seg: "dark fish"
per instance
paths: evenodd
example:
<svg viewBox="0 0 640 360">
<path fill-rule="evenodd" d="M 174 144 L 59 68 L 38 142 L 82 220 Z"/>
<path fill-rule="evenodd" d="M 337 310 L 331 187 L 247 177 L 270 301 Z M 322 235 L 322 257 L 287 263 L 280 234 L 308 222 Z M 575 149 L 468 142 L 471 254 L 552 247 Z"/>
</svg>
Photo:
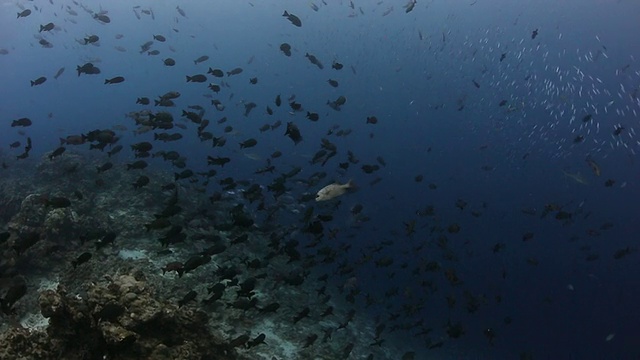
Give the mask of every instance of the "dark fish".
<svg viewBox="0 0 640 360">
<path fill-rule="evenodd" d="M 145 105 L 149 105 L 150 103 L 150 99 L 146 97 L 141 97 L 143 98 L 137 98 L 136 103 L 137 104 Z"/>
<path fill-rule="evenodd" d="M 61 155 L 65 152 L 66 148 L 61 146 L 55 150 L 48 156 L 49 158 L 49 160 L 53 160 L 56 157 Z"/>
<path fill-rule="evenodd" d="M 303 348 L 306 348 L 312 346 L 315 342 L 317 340 L 318 336 L 317 334 L 313 334 L 309 336 L 308 335 L 303 346 Z"/>
<path fill-rule="evenodd" d="M 166 58 L 168 59 L 163 60 L 164 65 L 167 66 L 174 66 L 176 64 L 175 60 L 171 58 Z"/>
<path fill-rule="evenodd" d="M 288 122 L 287 124 L 287 128 L 285 132 L 285 133 L 289 138 L 293 140 L 296 145 L 303 140 L 300 132 L 297 126 L 292 122 Z"/>
<path fill-rule="evenodd" d="M 45 77 L 40 77 L 35 80 L 31 81 L 30 80 L 31 86 L 31 87 L 43 84 L 48 79 Z"/>
<path fill-rule="evenodd" d="M 171 226 L 171 222 L 169 218 L 163 217 L 159 217 L 161 218 L 157 218 L 151 222 L 143 225 L 146 228 L 147 232 L 153 229 L 153 230 L 157 230 L 166 228 L 170 226 Z"/>
<path fill-rule="evenodd" d="M 243 69 L 239 67 L 233 69 L 232 70 L 227 72 L 227 76 L 236 75 L 237 75 L 243 72 Z"/>
<path fill-rule="evenodd" d="M 85 64 L 81 66 L 77 66 L 78 77 L 79 75 L 83 73 L 89 75 L 94 75 L 99 74 L 102 72 L 99 68 L 95 66 L 91 63 L 85 63 Z"/>
<path fill-rule="evenodd" d="M 185 117 L 186 117 L 193 122 L 197 124 L 199 124 L 203 121 L 202 120 L 201 116 L 197 113 L 183 110 L 182 112 L 182 116 Z"/>
<path fill-rule="evenodd" d="M 297 314 L 296 315 L 293 320 L 294 324 L 303 319 L 307 317 L 308 317 L 309 313 L 310 313 L 310 309 L 309 307 L 305 307 L 304 309 Z"/>
<path fill-rule="evenodd" d="M 343 68 L 343 64 L 339 63 L 340 62 L 333 61 L 332 66 L 333 69 L 337 70 L 341 70 Z"/>
<path fill-rule="evenodd" d="M 261 333 L 255 338 L 247 342 L 247 348 L 251 348 L 261 344 L 266 344 L 264 340 L 266 339 L 266 335 L 263 333 Z"/>
<path fill-rule="evenodd" d="M 143 175 L 138 178 L 135 183 L 132 184 L 135 190 L 136 189 L 137 189 L 147 185 L 150 181 L 149 177 Z"/>
<path fill-rule="evenodd" d="M 405 353 L 404 353 L 402 357 L 401 356 L 401 360 L 414 360 L 416 355 L 414 351 L 409 351 Z M 489 328 L 488 330 L 490 330 Z"/>
<path fill-rule="evenodd" d="M 558 212 L 555 217 L 558 220 L 570 220 L 572 216 L 572 214 L 566 211 L 562 211 L 562 210 Z"/>
<path fill-rule="evenodd" d="M 613 127 L 615 128 L 615 129 L 613 133 L 614 136 L 619 136 L 625 128 L 622 126 L 618 125 Z"/>
<path fill-rule="evenodd" d="M 250 78 L 250 80 L 249 80 L 251 84 L 257 84 L 258 80 L 257 77 L 253 77 L 255 78 Z"/>
<path fill-rule="evenodd" d="M 209 68 L 207 72 L 207 73 L 219 78 L 224 76 L 224 72 L 220 69 L 215 69 Z"/>
<path fill-rule="evenodd" d="M 302 25 L 301 21 L 298 17 L 294 15 L 289 13 L 285 10 L 282 16 L 286 17 L 292 24 L 298 27 L 301 27 Z"/>
<path fill-rule="evenodd" d="M 277 303 L 272 303 L 260 309 L 259 310 L 260 313 L 268 313 L 275 312 L 280 308 L 280 304 L 276 302 Z"/>
<path fill-rule="evenodd" d="M 13 120 L 11 126 L 11 127 L 15 127 L 19 126 L 23 127 L 27 127 L 31 125 L 32 125 L 32 121 L 30 119 L 26 118 L 19 118 L 21 119 Z"/>
<path fill-rule="evenodd" d="M 406 13 L 407 13 L 411 12 L 414 8 L 417 2 L 417 0 L 409 0 L 409 1 L 405 6 L 404 4 L 405 12 Z"/>
<path fill-rule="evenodd" d="M 180 262 L 171 262 L 166 265 L 162 268 L 163 274 L 164 276 L 165 272 L 167 272 L 171 271 L 175 271 L 178 273 L 179 277 L 181 277 L 183 273 L 183 264 Z"/>
<path fill-rule="evenodd" d="M 371 117 L 367 117 L 366 122 L 368 124 L 377 124 L 378 120 L 376 116 L 369 116 Z"/>
<path fill-rule="evenodd" d="M 582 122 L 589 122 L 593 118 L 591 114 L 589 114 L 585 115 L 582 119 Z"/>
<path fill-rule="evenodd" d="M 177 91 L 170 91 L 161 96 L 161 99 L 175 99 L 181 96 L 181 93 Z M 169 113 L 164 113 L 167 114 Z"/>
<path fill-rule="evenodd" d="M 229 348 L 233 348 L 244 345 L 245 344 L 250 340 L 250 336 L 248 335 L 242 335 L 230 341 L 228 345 Z"/>
<path fill-rule="evenodd" d="M 194 173 L 193 171 L 189 169 L 186 169 L 179 173 L 175 173 L 174 180 L 176 181 L 182 179 L 186 179 L 191 177 L 195 174 Z"/>
<path fill-rule="evenodd" d="M 307 112 L 307 116 L 306 114 L 307 119 L 308 119 L 312 121 L 318 121 L 319 119 L 319 115 L 316 113 Z"/>
<path fill-rule="evenodd" d="M 476 88 L 480 88 L 480 84 L 474 80 L 472 80 L 472 82 Z"/>
<path fill-rule="evenodd" d="M 207 156 L 207 160 L 209 165 L 215 165 L 224 166 L 225 164 L 230 162 L 230 158 L 226 157 L 215 157 Z"/>
<path fill-rule="evenodd" d="M 45 25 L 40 25 L 40 28 L 39 32 L 45 31 L 49 31 L 53 30 L 55 26 L 52 22 L 49 23 Z"/>
<path fill-rule="evenodd" d="M 150 56 L 153 56 L 161 54 L 160 53 L 160 51 L 158 50 L 151 50 L 153 51 L 149 51 L 147 54 Z"/>
<path fill-rule="evenodd" d="M 613 254 L 614 259 L 618 260 L 630 254 L 636 250 L 634 249 L 633 249 L 627 246 L 627 247 L 618 250 Z"/>
<path fill-rule="evenodd" d="M 20 141 L 16 141 L 12 143 L 8 146 L 11 148 L 17 148 L 21 145 Z"/>
<path fill-rule="evenodd" d="M 257 146 L 257 140 L 252 138 L 250 138 L 240 143 L 240 148 L 250 148 L 255 146 L 256 144 Z"/>
<path fill-rule="evenodd" d="M 107 154 L 110 158 L 112 154 L 113 155 L 114 155 L 118 153 L 122 150 L 122 145 L 116 145 L 109 151 L 107 151 Z"/>
<path fill-rule="evenodd" d="M 97 20 L 103 23 L 110 23 L 110 19 L 107 15 L 101 14 L 96 14 L 92 17 Z"/>
<path fill-rule="evenodd" d="M 78 266 L 90 260 L 92 256 L 92 254 L 88 252 L 85 252 L 79 256 L 74 260 L 71 263 L 74 269 Z"/>
<path fill-rule="evenodd" d="M 4 298 L 0 299 L 0 306 L 3 312 L 8 315 L 12 313 L 12 309 L 13 305 L 25 295 L 27 291 L 26 283 L 23 280 L 13 284 L 5 294 Z"/>
<path fill-rule="evenodd" d="M 126 311 L 125 307 L 119 304 L 115 303 L 109 303 L 104 305 L 100 311 L 95 315 L 99 321 L 116 322 L 119 317 Z M 128 341 L 127 336 L 121 340 L 121 344 Z"/>
<path fill-rule="evenodd" d="M 160 35 L 153 35 L 153 39 L 158 41 L 161 42 L 165 42 L 166 40 L 166 38 L 164 36 Z"/>
<path fill-rule="evenodd" d="M 195 60 L 194 59 L 194 64 L 196 64 L 196 65 L 203 62 L 208 60 L 209 58 L 209 56 L 204 55 L 199 57 Z"/>
<path fill-rule="evenodd" d="M 37 42 L 44 48 L 52 48 L 53 46 L 50 42 L 45 39 L 41 39 Z M 7 51 L 4 49 L 0 49 L 0 55 L 3 51 Z"/>
<path fill-rule="evenodd" d="M 501 107 L 506 105 L 508 102 L 507 100 L 503 100 L 499 102 L 499 106 Z"/>
<path fill-rule="evenodd" d="M 282 43 L 280 46 L 280 50 L 287 56 L 291 56 L 291 46 L 287 43 Z"/>
<path fill-rule="evenodd" d="M 99 40 L 99 36 L 95 35 L 91 35 L 84 38 L 84 44 L 86 45 L 92 43 L 97 43 Z"/>
<path fill-rule="evenodd" d="M 502 62 L 506 57 L 506 53 L 502 53 L 500 57 L 500 60 L 498 61 Z"/>
<path fill-rule="evenodd" d="M 129 164 L 126 164 L 126 169 L 128 170 L 135 169 L 137 170 L 146 168 L 148 165 L 146 161 L 143 160 L 139 160 Z"/>
<path fill-rule="evenodd" d="M 210 256 L 206 255 L 195 255 L 190 258 L 184 263 L 184 273 L 186 273 L 199 267 L 210 262 L 211 258 Z"/>
<path fill-rule="evenodd" d="M 207 81 L 207 77 L 205 75 L 201 74 L 197 74 L 197 75 L 190 76 L 186 76 L 187 83 L 188 82 L 195 82 L 200 83 L 205 82 Z"/>
<path fill-rule="evenodd" d="M 366 164 L 368 165 L 363 165 L 362 168 L 363 172 L 370 174 L 380 169 L 379 165 L 375 164 L 374 165 L 370 165 Z"/>
<path fill-rule="evenodd" d="M 46 198 L 44 201 L 45 206 L 49 207 L 58 208 L 66 208 L 70 206 L 71 206 L 71 204 L 70 200 L 64 197 L 53 197 L 49 198 Z"/>
<path fill-rule="evenodd" d="M 340 96 L 334 101 L 327 101 L 327 104 L 332 108 L 337 111 L 340 111 L 340 107 L 346 103 L 346 97 L 342 96 Z"/>
<path fill-rule="evenodd" d="M 14 245 L 12 247 L 16 252 L 19 255 L 23 254 L 26 251 L 32 246 L 40 240 L 40 234 L 36 232 L 30 232 L 28 233 L 24 233 L 20 234 Z"/>
<path fill-rule="evenodd" d="M 343 348 L 342 353 L 343 358 L 345 359 L 349 358 L 350 355 L 354 347 L 354 345 L 353 343 L 349 343 Z"/>
<path fill-rule="evenodd" d="M 302 109 L 302 105 L 301 104 L 294 101 L 291 101 L 289 104 L 292 110 L 297 111 L 301 110 Z"/>
<path fill-rule="evenodd" d="M 327 80 L 328 83 L 333 87 L 334 87 L 334 88 L 339 86 L 339 85 L 338 81 L 331 79 Z"/>
<path fill-rule="evenodd" d="M 65 69 L 65 67 L 63 67 L 59 69 L 54 76 L 54 79 L 56 79 L 64 73 Z"/>
<path fill-rule="evenodd" d="M 281 99 L 280 95 L 277 95 L 275 99 L 275 105 L 278 107 L 280 107 L 281 103 Z"/>
<path fill-rule="evenodd" d="M 538 33 L 538 29 L 534 29 L 536 30 L 533 30 L 531 37 L 531 39 L 535 39 L 537 37 Z"/>
<path fill-rule="evenodd" d="M 109 79 L 105 79 L 104 85 L 105 84 L 114 84 L 121 83 L 125 81 L 125 78 L 121 76 L 119 76 Z"/>
<path fill-rule="evenodd" d="M 102 165 L 97 167 L 97 172 L 100 173 L 101 173 L 110 169 L 113 167 L 113 163 L 109 162 L 106 163 Z"/>
<path fill-rule="evenodd" d="M 324 68 L 322 64 L 315 56 L 308 53 L 307 54 L 306 52 L 305 57 L 307 57 L 312 64 L 316 65 L 319 69 L 323 69 Z"/>
<path fill-rule="evenodd" d="M 146 152 L 150 151 L 153 147 L 151 143 L 147 142 L 139 142 L 141 143 L 136 143 L 132 145 L 131 144 L 131 149 L 136 152 Z"/>
<path fill-rule="evenodd" d="M 258 106 L 255 103 L 251 102 L 244 104 L 245 109 L 244 116 L 248 116 L 252 109 L 253 109 Z"/>
<path fill-rule="evenodd" d="M 196 296 L 197 296 L 197 292 L 193 290 L 191 290 L 179 301 L 178 302 L 178 306 L 181 307 L 185 305 L 187 303 L 191 301 L 195 300 Z"/>
<path fill-rule="evenodd" d="M 24 17 L 26 17 L 30 15 L 31 14 L 31 10 L 29 9 L 24 9 L 26 10 L 21 11 L 23 12 L 17 13 L 17 18 Z"/>
</svg>

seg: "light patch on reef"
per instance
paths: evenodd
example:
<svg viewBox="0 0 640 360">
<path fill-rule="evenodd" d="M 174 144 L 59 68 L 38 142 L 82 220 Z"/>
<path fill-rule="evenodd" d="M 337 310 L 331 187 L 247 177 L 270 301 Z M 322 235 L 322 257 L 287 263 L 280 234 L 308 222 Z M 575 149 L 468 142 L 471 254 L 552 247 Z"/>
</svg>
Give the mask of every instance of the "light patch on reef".
<svg viewBox="0 0 640 360">
<path fill-rule="evenodd" d="M 145 259 L 148 257 L 145 250 L 141 250 L 121 249 L 118 254 L 122 259 L 127 260 L 138 260 Z"/>
</svg>

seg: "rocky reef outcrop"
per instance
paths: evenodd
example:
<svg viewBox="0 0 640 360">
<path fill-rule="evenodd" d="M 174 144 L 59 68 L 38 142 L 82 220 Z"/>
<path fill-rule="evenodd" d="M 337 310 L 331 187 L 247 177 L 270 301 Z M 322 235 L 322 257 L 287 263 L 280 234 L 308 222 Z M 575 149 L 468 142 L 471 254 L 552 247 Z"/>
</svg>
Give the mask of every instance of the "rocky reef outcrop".
<svg viewBox="0 0 640 360">
<path fill-rule="evenodd" d="M 54 290 L 46 290 L 40 293 L 39 302 L 41 313 L 50 323 L 44 332 L 15 327 L 0 335 L 0 358 L 7 359 L 211 359 L 239 359 L 234 350 L 209 331 L 207 314 L 191 307 L 180 307 L 174 304 L 157 300 L 154 296 L 154 290 L 146 281 L 142 272 L 109 277 L 99 283 L 90 284 L 84 294 L 70 294 L 61 286 Z"/>
</svg>

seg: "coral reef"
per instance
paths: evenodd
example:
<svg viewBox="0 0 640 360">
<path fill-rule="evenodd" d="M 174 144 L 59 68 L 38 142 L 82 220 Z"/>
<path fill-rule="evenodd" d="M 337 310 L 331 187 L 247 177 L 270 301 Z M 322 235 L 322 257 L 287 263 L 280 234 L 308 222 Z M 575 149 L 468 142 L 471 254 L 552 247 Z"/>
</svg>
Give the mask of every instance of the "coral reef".
<svg viewBox="0 0 640 360">
<path fill-rule="evenodd" d="M 0 358 L 7 359 L 218 359 L 238 359 L 234 349 L 215 337 L 208 329 L 208 317 L 206 313 L 189 307 L 182 307 L 166 302 L 159 301 L 154 298 L 154 291 L 146 282 L 141 272 L 109 278 L 98 284 L 91 284 L 83 296 L 68 294 L 63 286 L 41 292 L 39 302 L 42 315 L 50 320 L 46 331 L 31 331 L 18 327 L 9 330 L 0 335 Z"/>
</svg>

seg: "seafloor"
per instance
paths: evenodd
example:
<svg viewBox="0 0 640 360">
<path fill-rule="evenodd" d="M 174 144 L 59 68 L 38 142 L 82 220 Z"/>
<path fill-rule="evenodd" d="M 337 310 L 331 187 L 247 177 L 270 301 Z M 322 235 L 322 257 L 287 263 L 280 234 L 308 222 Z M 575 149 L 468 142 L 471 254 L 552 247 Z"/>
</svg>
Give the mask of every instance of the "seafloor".
<svg viewBox="0 0 640 360">
<path fill-rule="evenodd" d="M 186 180 L 174 190 L 161 191 L 161 186 L 173 183 L 174 174 L 155 169 L 143 171 L 152 181 L 146 186 L 135 190 L 132 185 L 141 174 L 124 170 L 125 164 L 115 164 L 113 170 L 98 174 L 95 168 L 101 164 L 82 154 L 69 152 L 53 161 L 44 156 L 40 159 L 30 159 L 0 170 L 0 232 L 11 235 L 1 245 L 0 274 L 5 298 L 9 290 L 26 283 L 26 293 L 3 308 L 0 342 L 0 359 L 261 359 L 412 359 L 411 349 L 394 349 L 392 345 L 374 346 L 374 322 L 353 309 L 339 292 L 304 253 L 296 260 L 297 245 L 290 242 L 296 226 L 269 221 L 269 228 L 252 221 L 254 216 L 237 193 L 228 192 L 213 200 Z M 162 212 L 172 226 L 181 226 L 180 236 L 166 237 L 171 228 L 147 229 Z M 52 203 L 57 196 L 70 200 L 69 206 Z M 113 243 L 108 234 L 116 234 Z"/>
</svg>

